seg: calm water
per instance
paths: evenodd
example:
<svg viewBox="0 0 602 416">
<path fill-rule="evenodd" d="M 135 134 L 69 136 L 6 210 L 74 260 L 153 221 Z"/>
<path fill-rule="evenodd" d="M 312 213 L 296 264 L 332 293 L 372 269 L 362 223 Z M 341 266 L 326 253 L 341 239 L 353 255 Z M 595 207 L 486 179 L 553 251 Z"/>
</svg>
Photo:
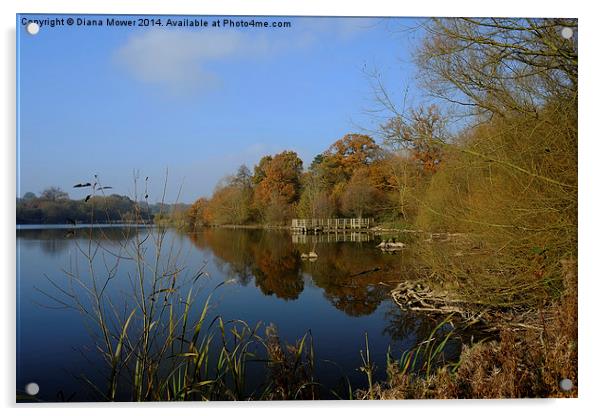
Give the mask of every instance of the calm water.
<svg viewBox="0 0 602 416">
<path fill-rule="evenodd" d="M 390 300 L 389 292 L 403 274 L 407 253 L 386 254 L 375 248 L 379 240 L 367 235 L 342 236 L 321 237 L 291 235 L 287 232 L 254 230 L 208 229 L 189 234 L 168 230 L 164 243 L 165 256 L 160 259 L 166 269 L 175 264 L 186 266 L 182 275 L 202 267 L 207 274 L 193 283 L 201 299 L 213 291 L 210 315 L 231 319 L 241 319 L 253 326 L 257 323 L 276 324 L 282 340 L 292 343 L 310 330 L 313 337 L 318 379 L 326 388 L 337 388 L 345 374 L 356 388 L 365 386 L 365 376 L 357 370 L 361 365 L 360 350 L 364 349 L 365 334 L 368 334 L 372 356 L 377 366 L 377 377 L 384 378 L 385 351 L 390 347 L 395 356 L 427 337 L 436 322 L 403 312 Z M 95 397 L 83 378 L 102 385 L 102 363 L 94 347 L 94 330 L 84 316 L 60 303 L 69 300 L 63 292 L 80 293 L 81 289 L 69 279 L 69 274 L 86 274 L 87 264 L 80 252 L 102 245 L 93 262 L 99 276 L 109 273 L 115 263 L 115 254 L 137 234 L 143 238 L 149 233 L 156 235 L 157 229 L 109 227 L 95 230 L 45 227 L 31 228 L 17 229 L 17 265 L 18 281 L 17 388 L 22 389 L 29 381 L 40 384 L 39 398 L 46 400 L 90 400 Z M 130 278 L 135 272 L 134 262 L 123 259 L 118 262 L 117 272 L 106 288 L 106 295 L 118 310 L 131 304 L 132 283 Z M 314 250 L 319 256 L 316 261 L 302 260 L 300 254 Z M 359 273 L 379 267 L 377 272 Z"/>
</svg>

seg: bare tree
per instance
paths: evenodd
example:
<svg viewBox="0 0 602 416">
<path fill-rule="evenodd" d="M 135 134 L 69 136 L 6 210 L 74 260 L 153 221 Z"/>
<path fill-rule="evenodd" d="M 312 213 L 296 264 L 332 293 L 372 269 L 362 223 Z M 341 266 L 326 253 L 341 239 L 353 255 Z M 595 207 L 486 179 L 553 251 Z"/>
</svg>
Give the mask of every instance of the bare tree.
<svg viewBox="0 0 602 416">
<path fill-rule="evenodd" d="M 506 19 L 490 18 L 484 19 L 450 18 L 446 19 L 432 19 L 425 27 L 427 34 L 417 54 L 417 62 L 421 69 L 420 74 L 423 86 L 434 96 L 468 109 L 468 113 L 474 115 L 493 114 L 503 117 L 516 112 L 535 115 L 542 104 L 555 97 L 576 101 L 577 91 L 577 23 L 575 19 Z M 570 39 L 561 36 L 561 32 L 566 27 L 574 33 Z"/>
<path fill-rule="evenodd" d="M 375 206 L 376 190 L 371 184 L 366 172 L 358 171 L 351 179 L 345 188 L 345 191 L 342 197 L 342 208 L 345 213 L 360 218 L 371 213 L 371 208 Z"/>
</svg>

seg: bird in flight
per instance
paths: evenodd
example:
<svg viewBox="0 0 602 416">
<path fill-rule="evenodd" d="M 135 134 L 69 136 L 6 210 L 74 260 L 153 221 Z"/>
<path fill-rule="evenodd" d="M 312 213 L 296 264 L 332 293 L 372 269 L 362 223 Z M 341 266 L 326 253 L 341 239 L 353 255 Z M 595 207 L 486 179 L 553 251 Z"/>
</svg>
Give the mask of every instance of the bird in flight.
<svg viewBox="0 0 602 416">
<path fill-rule="evenodd" d="M 79 188 L 88 187 L 92 186 L 92 184 L 88 182 L 86 183 L 79 183 L 73 186 L 75 188 Z"/>
</svg>

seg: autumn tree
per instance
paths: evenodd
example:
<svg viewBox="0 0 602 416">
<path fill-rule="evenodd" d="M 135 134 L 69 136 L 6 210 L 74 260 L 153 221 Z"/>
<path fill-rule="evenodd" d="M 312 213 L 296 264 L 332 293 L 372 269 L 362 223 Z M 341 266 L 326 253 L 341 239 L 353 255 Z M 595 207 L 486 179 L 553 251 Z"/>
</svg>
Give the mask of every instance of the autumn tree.
<svg viewBox="0 0 602 416">
<path fill-rule="evenodd" d="M 267 155 L 262 157 L 259 162 L 254 168 L 254 172 L 252 177 L 252 181 L 254 185 L 258 185 L 266 178 L 268 165 L 270 164 L 273 159 L 271 155 Z"/>
<path fill-rule="evenodd" d="M 250 190 L 252 186 L 252 181 L 253 177 L 248 167 L 243 164 L 238 168 L 237 172 L 231 180 L 231 184 L 246 190 Z"/>
<path fill-rule="evenodd" d="M 367 169 L 363 169 L 357 171 L 346 186 L 341 200 L 343 212 L 348 215 L 360 218 L 373 213 L 377 203 L 377 191 L 372 185 L 368 176 Z"/>
<path fill-rule="evenodd" d="M 302 179 L 302 192 L 297 211 L 299 216 L 303 218 L 329 218 L 335 215 L 336 211 L 336 204 L 332 195 L 322 184 L 319 171 L 314 165 L 309 171 L 304 173 Z"/>
<path fill-rule="evenodd" d="M 254 215 L 252 208 L 253 198 L 253 190 L 252 175 L 248 167 L 243 164 L 238 168 L 237 172 L 231 180 L 231 186 L 237 189 L 239 201 L 242 206 L 240 211 L 240 215 L 238 220 L 240 224 L 246 223 L 253 219 Z"/>
<path fill-rule="evenodd" d="M 461 212 L 482 215 L 488 210 L 488 221 L 480 220 L 484 223 L 505 224 L 510 230 L 519 224 L 523 229 L 538 229 L 532 225 L 543 219 L 541 201 L 547 201 L 546 213 L 562 211 L 565 218 L 571 218 L 576 228 L 577 166 L 577 22 L 573 19 L 492 19 L 433 19 L 424 27 L 427 34 L 417 54 L 417 60 L 424 85 L 432 95 L 447 103 L 467 110 L 463 122 L 469 125 L 460 131 L 452 145 L 445 146 L 448 152 L 460 152 L 463 156 L 454 156 L 455 164 L 448 173 L 466 178 L 473 172 L 476 178 L 485 174 L 490 178 L 481 185 L 490 187 L 483 190 L 484 199 L 479 199 L 488 205 L 505 194 L 496 189 L 496 175 L 502 190 L 512 190 L 495 207 L 465 210 Z M 563 29 L 570 29 L 574 34 L 568 38 L 560 35 Z M 522 207 L 517 202 L 517 196 L 529 196 Z M 500 218 L 507 213 L 517 213 L 513 218 Z M 473 194 L 477 189 L 473 183 L 470 189 Z M 456 111 L 456 117 L 464 114 Z M 553 200 L 554 209 L 549 206 Z"/>
<path fill-rule="evenodd" d="M 252 216 L 252 177 L 249 170 L 246 166 L 242 165 L 235 175 L 224 178 L 216 188 L 211 199 L 207 205 L 205 217 L 207 221 L 218 224 L 244 224 L 250 221 Z"/>
<path fill-rule="evenodd" d="M 416 160 L 410 156 L 408 151 L 401 149 L 401 150 L 389 153 L 385 159 L 381 162 L 380 167 L 386 177 L 386 180 L 382 187 L 391 202 L 391 211 L 397 212 L 400 218 L 406 221 L 414 221 L 418 204 L 414 195 L 422 193 L 424 181 L 421 174 L 421 169 Z"/>
<path fill-rule="evenodd" d="M 212 223 L 217 224 L 241 224 L 245 217 L 244 207 L 240 190 L 231 186 L 218 186 L 213 194 L 208 207 L 209 213 L 208 215 Z"/>
<path fill-rule="evenodd" d="M 348 134 L 333 143 L 325 152 L 315 157 L 309 169 L 310 176 L 306 178 L 305 182 L 309 188 L 304 187 L 303 203 L 305 212 L 314 212 L 321 211 L 320 215 L 332 216 L 342 211 L 341 204 L 346 185 L 358 169 L 365 169 L 375 165 L 382 157 L 383 151 L 370 136 L 359 134 Z M 370 169 L 366 169 L 369 174 L 373 173 Z"/>
<path fill-rule="evenodd" d="M 426 108 L 422 107 L 410 110 L 409 116 L 397 115 L 381 126 L 384 136 L 385 142 L 398 150 L 407 150 L 411 156 L 425 172 L 435 172 L 442 160 L 443 146 L 448 141 L 448 136 L 445 120 L 438 109 L 434 104 Z"/>
<path fill-rule="evenodd" d="M 258 166 L 256 166 L 253 181 L 255 183 L 254 194 L 254 203 L 261 216 L 268 221 L 281 222 L 288 217 L 293 211 L 288 209 L 298 201 L 301 193 L 301 185 L 302 161 L 294 151 L 285 151 L 270 157 L 266 157 L 262 158 Z M 285 215 L 271 215 L 284 210 Z"/>
<path fill-rule="evenodd" d="M 342 138 L 333 143 L 323 155 L 319 163 L 323 168 L 323 173 L 326 179 L 332 185 L 341 182 L 349 180 L 357 169 L 368 166 L 380 156 L 381 149 L 370 136 L 359 134 L 347 134 Z"/>
<path fill-rule="evenodd" d="M 199 227 L 205 226 L 209 224 L 210 222 L 208 214 L 209 199 L 202 197 L 196 200 L 189 208 L 186 214 L 188 227 L 193 230 Z"/>
</svg>

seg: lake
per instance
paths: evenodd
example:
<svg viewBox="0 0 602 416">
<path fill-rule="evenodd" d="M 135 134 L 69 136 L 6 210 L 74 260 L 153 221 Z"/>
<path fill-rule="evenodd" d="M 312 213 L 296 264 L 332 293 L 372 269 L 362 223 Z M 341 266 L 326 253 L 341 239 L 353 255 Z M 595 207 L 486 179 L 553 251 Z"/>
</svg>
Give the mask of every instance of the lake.
<svg viewBox="0 0 602 416">
<path fill-rule="evenodd" d="M 209 315 L 229 320 L 241 319 L 251 326 L 275 324 L 282 341 L 293 343 L 310 331 L 316 360 L 316 376 L 326 392 L 340 388 L 346 376 L 355 388 L 366 386 L 366 377 L 358 369 L 362 364 L 360 351 L 365 349 L 365 337 L 367 333 L 372 359 L 377 366 L 376 379 L 385 378 L 385 362 L 388 348 L 395 357 L 427 337 L 438 321 L 402 311 L 391 299 L 389 293 L 406 273 L 406 265 L 412 249 L 390 254 L 376 249 L 380 237 L 369 234 L 296 235 L 284 230 L 268 230 L 207 228 L 198 232 L 187 233 L 169 229 L 164 233 L 163 254 L 158 260 L 164 269 L 174 268 L 187 278 L 197 297 L 203 301 L 211 293 Z M 122 249 L 133 241 L 152 241 L 160 231 L 155 227 L 82 227 L 22 226 L 17 229 L 17 388 L 22 389 L 27 383 L 34 382 L 40 386 L 39 399 L 46 401 L 76 400 L 83 401 L 98 399 L 89 384 L 103 385 L 103 362 L 95 348 L 97 330 L 83 314 L 69 307 L 73 299 L 68 295 L 85 298 L 85 291 L 72 277 L 88 273 L 85 253 L 95 253 L 92 264 L 103 286 L 105 299 L 109 299 L 114 310 L 119 311 L 133 304 L 131 293 L 135 290 L 135 264 Z M 318 254 L 318 259 L 303 260 L 301 254 L 312 251 Z M 249 371 L 249 377 L 262 377 L 259 370 Z M 153 247 L 145 254 L 154 261 Z M 129 400 L 124 392 L 119 400 Z M 103 276 L 113 276 L 107 283 Z"/>
</svg>

